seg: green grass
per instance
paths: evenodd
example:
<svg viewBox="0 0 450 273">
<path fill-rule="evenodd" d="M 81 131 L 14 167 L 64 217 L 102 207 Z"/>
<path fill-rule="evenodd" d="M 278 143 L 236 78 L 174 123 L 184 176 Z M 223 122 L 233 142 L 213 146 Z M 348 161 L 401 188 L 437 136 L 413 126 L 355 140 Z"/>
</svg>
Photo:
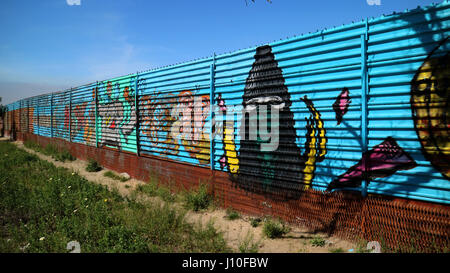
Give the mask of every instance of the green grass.
<svg viewBox="0 0 450 273">
<path fill-rule="evenodd" d="M 28 140 L 23 143 L 25 147 L 36 151 L 42 151 L 42 147 L 37 143 L 33 141 Z"/>
<path fill-rule="evenodd" d="M 137 186 L 135 191 L 138 193 L 142 193 L 148 196 L 149 196 L 153 197 L 158 196 L 163 200 L 167 202 L 174 202 L 177 200 L 177 196 L 174 194 L 172 194 L 169 188 L 163 185 L 158 185 L 155 180 L 152 180 L 147 184 Z"/>
<path fill-rule="evenodd" d="M 269 238 L 273 239 L 274 238 L 280 238 L 284 235 L 288 233 L 290 231 L 288 227 L 281 221 L 280 220 L 276 221 L 270 218 L 265 220 L 263 228 L 263 234 Z"/>
<path fill-rule="evenodd" d="M 345 251 L 341 248 L 330 248 L 329 251 L 331 253 L 344 253 Z"/>
<path fill-rule="evenodd" d="M 118 175 L 111 171 L 106 171 L 104 174 L 105 177 L 108 177 L 113 179 L 118 180 L 122 182 L 126 182 L 128 179 L 129 181 L 129 179 L 122 176 Z"/>
<path fill-rule="evenodd" d="M 92 159 L 89 159 L 86 167 L 85 170 L 89 172 L 97 172 L 101 170 L 102 170 L 102 168 L 98 162 Z"/>
<path fill-rule="evenodd" d="M 202 226 L 190 224 L 186 221 L 184 211 L 165 204 L 153 203 L 144 205 L 133 200 L 125 199 L 116 192 L 109 191 L 103 186 L 92 183 L 77 175 L 63 168 L 59 168 L 6 142 L 0 142 L 0 154 L 5 155 L 0 158 L 0 253 L 11 252 L 67 252 L 67 243 L 71 241 L 79 241 L 82 253 L 89 252 L 230 252 L 222 236 L 212 225 Z"/>
<path fill-rule="evenodd" d="M 207 209 L 210 205 L 211 204 L 213 199 L 211 195 L 208 194 L 206 185 L 202 184 L 204 185 L 200 185 L 198 189 L 196 190 L 189 191 L 185 193 L 185 207 L 194 211 L 198 211 Z"/>
<path fill-rule="evenodd" d="M 257 253 L 258 251 L 260 242 L 255 242 L 254 239 L 253 233 L 249 232 L 248 232 L 246 236 L 240 241 L 239 246 L 239 251 L 242 253 Z"/>
<path fill-rule="evenodd" d="M 66 161 L 74 161 L 76 158 L 72 156 L 70 152 L 66 149 L 58 149 L 58 147 L 52 144 L 49 144 L 44 147 L 37 143 L 32 141 L 25 141 L 24 144 L 25 147 L 41 153 L 45 155 L 50 156 L 57 161 L 65 162 Z"/>
<path fill-rule="evenodd" d="M 226 213 L 226 219 L 231 220 L 235 220 L 240 218 L 241 217 L 239 213 L 233 209 L 231 208 L 227 208 Z"/>
<path fill-rule="evenodd" d="M 324 247 L 326 242 L 325 243 L 325 239 L 318 236 L 316 237 L 312 238 L 310 242 L 312 246 L 323 247 Z"/>
</svg>

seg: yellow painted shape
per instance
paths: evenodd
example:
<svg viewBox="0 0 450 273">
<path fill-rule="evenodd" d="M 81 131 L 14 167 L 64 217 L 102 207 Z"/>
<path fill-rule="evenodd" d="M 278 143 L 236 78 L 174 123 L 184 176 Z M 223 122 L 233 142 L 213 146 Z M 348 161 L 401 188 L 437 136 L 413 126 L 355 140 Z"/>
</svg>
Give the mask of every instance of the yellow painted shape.
<svg viewBox="0 0 450 273">
<path fill-rule="evenodd" d="M 305 165 L 304 171 L 304 177 L 305 189 L 309 189 L 311 187 L 312 181 L 314 177 L 314 173 L 316 168 L 316 162 L 318 157 L 323 157 L 326 153 L 326 142 L 324 124 L 320 117 L 320 115 L 313 105 L 307 105 L 314 119 L 316 126 L 317 127 L 313 128 L 309 136 L 310 142 L 305 144 L 310 148 Z M 317 154 L 317 145 L 319 145 L 321 152 L 318 156 Z M 318 136 L 316 137 L 316 131 Z M 320 140 L 318 142 L 317 138 Z"/>
<path fill-rule="evenodd" d="M 223 141 L 225 145 L 225 155 L 228 163 L 229 171 L 232 173 L 237 173 L 239 169 L 239 161 L 237 157 L 236 148 L 236 146 L 234 142 L 234 128 L 227 127 L 225 128 L 224 129 L 224 141 Z"/>
<path fill-rule="evenodd" d="M 306 144 L 310 146 L 310 148 L 304 170 L 304 183 L 306 184 L 305 188 L 307 189 L 310 188 L 314 173 L 315 169 L 316 156 L 316 152 L 315 145 L 316 147 L 315 129 L 313 129 L 310 134 L 310 139 L 311 139 L 310 143 Z"/>
</svg>

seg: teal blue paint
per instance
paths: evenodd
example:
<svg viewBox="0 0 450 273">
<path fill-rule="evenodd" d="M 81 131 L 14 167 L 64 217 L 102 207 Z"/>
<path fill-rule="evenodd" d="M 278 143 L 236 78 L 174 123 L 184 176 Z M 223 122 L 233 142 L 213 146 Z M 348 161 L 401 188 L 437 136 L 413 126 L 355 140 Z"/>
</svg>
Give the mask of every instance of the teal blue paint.
<svg viewBox="0 0 450 273">
<path fill-rule="evenodd" d="M 134 98 L 135 108 L 136 128 L 136 150 L 137 156 L 140 156 L 140 149 L 139 142 L 140 144 L 139 135 L 139 125 L 140 121 L 139 108 L 139 88 L 138 84 L 139 78 L 139 73 L 137 72 L 135 77 L 135 81 L 134 85 L 135 89 L 135 94 Z"/>
<path fill-rule="evenodd" d="M 39 106 L 40 108 L 39 101 L 39 96 L 37 99 L 37 121 L 38 119 L 37 126 L 37 135 L 40 135 L 40 111 L 38 110 L 40 110 Z"/>
<path fill-rule="evenodd" d="M 368 123 L 367 114 L 367 105 L 368 95 L 367 97 L 368 92 L 367 87 L 368 87 L 367 80 L 368 82 L 367 73 L 367 42 L 366 35 L 362 33 L 361 38 L 361 128 L 362 154 L 366 153 L 368 149 L 367 142 L 367 121 Z M 368 179 L 366 174 L 362 183 L 362 195 L 367 197 L 367 191 Z M 367 159 L 364 164 L 364 168 L 367 173 Z"/>
<path fill-rule="evenodd" d="M 211 122 L 210 125 L 210 129 L 209 133 L 210 137 L 210 167 L 213 171 L 214 169 L 214 144 L 213 123 L 214 118 L 215 120 L 214 113 L 214 95 L 215 97 L 214 91 L 214 87 L 215 79 L 214 81 L 215 67 L 215 53 L 214 53 L 210 70 L 210 92 L 209 96 L 210 100 L 210 106 L 209 117 Z"/>
<path fill-rule="evenodd" d="M 30 102 L 28 98 L 27 103 L 27 130 L 26 130 L 29 134 L 30 120 Z"/>
<path fill-rule="evenodd" d="M 71 123 L 72 117 L 72 87 L 69 92 L 70 92 L 69 95 L 69 142 L 72 142 L 72 121 Z"/>
<path fill-rule="evenodd" d="M 98 87 L 99 89 L 98 81 L 96 82 L 95 93 L 95 135 L 96 147 L 98 147 L 98 136 L 99 138 L 98 129 Z"/>
<path fill-rule="evenodd" d="M 50 127 L 51 125 L 51 135 L 52 139 L 54 137 L 53 130 L 54 130 L 53 125 L 53 92 L 51 95 L 51 104 L 50 108 L 51 122 Z"/>
</svg>

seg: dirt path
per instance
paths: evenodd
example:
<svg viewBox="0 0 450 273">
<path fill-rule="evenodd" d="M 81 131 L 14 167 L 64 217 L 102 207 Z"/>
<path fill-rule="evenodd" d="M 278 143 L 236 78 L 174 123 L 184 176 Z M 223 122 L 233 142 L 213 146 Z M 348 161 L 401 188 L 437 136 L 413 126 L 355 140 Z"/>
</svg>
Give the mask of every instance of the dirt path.
<svg viewBox="0 0 450 273">
<path fill-rule="evenodd" d="M 335 251 L 337 248 L 343 252 L 347 252 L 351 249 L 356 249 L 356 244 L 333 236 L 330 237 L 325 234 L 318 233 L 314 234 L 306 230 L 296 226 L 290 226 L 291 231 L 282 238 L 276 239 L 269 239 L 263 235 L 262 226 L 252 227 L 248 216 L 242 215 L 239 219 L 233 220 L 228 220 L 226 210 L 217 208 L 202 212 L 195 212 L 189 211 L 186 216 L 187 222 L 205 224 L 212 220 L 216 229 L 222 232 L 229 246 L 237 252 L 240 252 L 239 247 L 246 242 L 249 248 L 257 249 L 258 253 L 325 253 Z M 123 196 L 131 196 L 138 185 L 145 184 L 145 182 L 139 180 L 133 179 L 123 182 L 104 176 L 104 172 L 112 170 L 104 169 L 98 172 L 89 172 L 85 170 L 87 162 L 82 160 L 77 159 L 71 162 L 62 162 L 54 160 L 51 156 L 47 156 L 25 147 L 22 142 L 16 141 L 14 144 L 32 154 L 36 155 L 42 159 L 52 163 L 58 167 L 63 167 L 83 177 L 92 182 L 104 185 L 111 190 L 115 189 Z M 325 239 L 325 246 L 321 247 L 312 245 L 311 240 L 318 237 Z M 144 201 L 151 199 L 145 196 L 138 196 L 137 200 Z"/>
</svg>

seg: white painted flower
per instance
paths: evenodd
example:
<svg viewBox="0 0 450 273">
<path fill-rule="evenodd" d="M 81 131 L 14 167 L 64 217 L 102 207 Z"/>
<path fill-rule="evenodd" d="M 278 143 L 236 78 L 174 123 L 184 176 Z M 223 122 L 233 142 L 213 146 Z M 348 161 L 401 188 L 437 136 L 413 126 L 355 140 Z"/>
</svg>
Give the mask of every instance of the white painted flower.
<svg viewBox="0 0 450 273">
<path fill-rule="evenodd" d="M 39 238 L 40 241 L 42 241 L 46 238 L 44 237 Z"/>
</svg>

